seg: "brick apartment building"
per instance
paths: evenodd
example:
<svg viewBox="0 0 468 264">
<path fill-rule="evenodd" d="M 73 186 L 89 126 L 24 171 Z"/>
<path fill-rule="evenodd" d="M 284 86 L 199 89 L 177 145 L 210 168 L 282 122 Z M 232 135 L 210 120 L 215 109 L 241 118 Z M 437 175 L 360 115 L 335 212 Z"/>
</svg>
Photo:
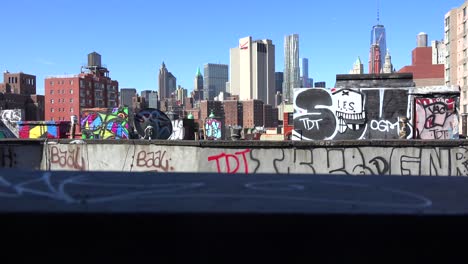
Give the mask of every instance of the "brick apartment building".
<svg viewBox="0 0 468 264">
<path fill-rule="evenodd" d="M 246 101 L 242 101 L 243 107 L 243 128 L 253 128 L 259 126 L 263 126 L 264 117 L 263 112 L 263 105 L 264 105 L 263 101 L 257 100 L 248 100 Z"/>
<path fill-rule="evenodd" d="M 243 125 L 243 106 L 241 102 L 237 100 L 225 100 L 227 101 L 223 101 L 223 105 L 225 118 L 225 124 L 228 128 L 230 126 L 234 127 L 241 126 Z"/>
<path fill-rule="evenodd" d="M 265 104 L 264 106 L 263 104 L 263 125 L 265 128 L 269 128 L 278 127 L 278 109 L 272 107 L 274 106 L 270 105 Z"/>
<path fill-rule="evenodd" d="M 119 89 L 117 81 L 110 78 L 108 69 L 101 66 L 101 57 L 97 52 L 88 54 L 88 63 L 87 67 L 82 67 L 81 73 L 76 75 L 58 76 L 47 77 L 45 80 L 45 119 L 56 121 L 71 121 L 71 116 L 75 115 L 79 117 L 82 109 L 87 108 L 107 108 L 118 107 L 118 93 Z"/>
<path fill-rule="evenodd" d="M 22 117 L 23 121 L 37 121 L 44 120 L 44 95 L 36 95 L 36 76 L 30 74 L 26 74 L 22 72 L 16 73 L 11 73 L 7 71 L 4 74 L 4 82 L 0 84 L 0 109 L 23 109 L 25 116 Z"/>
</svg>

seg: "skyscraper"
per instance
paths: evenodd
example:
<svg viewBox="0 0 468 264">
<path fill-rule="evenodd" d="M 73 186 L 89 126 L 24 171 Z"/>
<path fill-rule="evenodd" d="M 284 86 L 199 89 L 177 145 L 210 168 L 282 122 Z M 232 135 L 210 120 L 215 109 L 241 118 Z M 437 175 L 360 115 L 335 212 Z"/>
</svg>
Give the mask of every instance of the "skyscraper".
<svg viewBox="0 0 468 264">
<path fill-rule="evenodd" d="M 176 79 L 174 75 L 168 71 L 164 62 L 163 62 L 159 71 L 158 82 L 159 80 L 159 93 L 160 99 L 161 101 L 167 98 L 170 98 L 172 93 L 174 93 L 176 89 Z"/>
<path fill-rule="evenodd" d="M 378 45 L 380 50 L 380 65 L 384 65 L 385 61 L 385 52 L 387 49 L 387 39 L 385 33 L 385 28 L 384 26 L 379 24 L 379 20 L 377 18 L 377 25 L 376 25 L 372 27 L 371 36 L 371 46 L 374 45 Z"/>
<path fill-rule="evenodd" d="M 267 104 L 274 104 L 275 86 L 275 47 L 270 39 L 252 41 L 252 37 L 248 36 L 239 40 L 239 46 L 235 48 L 230 49 L 230 72 L 231 70 L 230 91 L 231 95 L 238 95 L 240 100 L 260 100 Z"/>
<path fill-rule="evenodd" d="M 299 34 L 293 34 L 285 36 L 284 51 L 284 61 L 285 59 L 284 73 L 283 90 L 284 100 L 292 104 L 293 96 L 293 88 L 297 88 L 301 87 L 300 80 L 299 57 Z"/>
<path fill-rule="evenodd" d="M 369 73 L 380 73 L 381 69 L 385 62 L 385 53 L 387 49 L 386 44 L 386 31 L 384 26 L 380 23 L 379 10 L 377 10 L 377 24 L 372 27 L 371 34 L 370 44 L 371 48 L 370 47 L 369 67 L 373 66 L 373 69 L 369 68 Z M 376 68 L 374 67 L 380 66 L 380 68 Z M 378 52 L 377 49 L 377 45 L 378 47 Z M 379 63 L 376 61 L 379 60 Z M 379 58 L 376 57 L 379 56 Z"/>
<path fill-rule="evenodd" d="M 228 65 L 222 64 L 213 64 L 209 63 L 204 65 L 204 82 L 205 100 L 213 100 L 215 96 L 219 96 L 220 92 L 226 92 L 226 84 L 228 81 Z"/>
<path fill-rule="evenodd" d="M 204 79 L 200 71 L 200 68 L 197 68 L 197 72 L 194 79 L 194 88 L 191 95 L 194 100 L 198 102 L 202 100 L 205 100 L 204 81 Z"/>
<path fill-rule="evenodd" d="M 309 60 L 306 58 L 301 58 L 300 61 L 300 79 L 301 87 L 304 88 L 311 88 L 313 85 L 313 79 L 311 78 L 309 78 Z"/>
<path fill-rule="evenodd" d="M 283 72 L 275 72 L 275 81 L 276 93 L 280 92 L 278 93 L 282 94 L 283 92 L 282 87 L 284 79 L 284 75 Z"/>
</svg>

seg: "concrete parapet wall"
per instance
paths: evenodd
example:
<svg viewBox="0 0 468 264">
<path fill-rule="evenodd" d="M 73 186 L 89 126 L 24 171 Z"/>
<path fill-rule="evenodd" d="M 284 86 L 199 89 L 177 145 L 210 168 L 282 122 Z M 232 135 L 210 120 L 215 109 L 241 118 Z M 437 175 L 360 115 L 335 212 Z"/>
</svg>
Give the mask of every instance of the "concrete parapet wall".
<svg viewBox="0 0 468 264">
<path fill-rule="evenodd" d="M 253 173 L 306 174 L 399 175 L 464 176 L 468 176 L 468 141 L 456 140 L 411 141 L 401 140 L 321 141 L 302 142 L 222 141 L 139 141 L 99 140 L 79 141 L 61 140 L 1 140 L 0 145 L 0 167 L 9 168 L 46 170 L 87 171 L 161 172 L 176 172 Z"/>
</svg>

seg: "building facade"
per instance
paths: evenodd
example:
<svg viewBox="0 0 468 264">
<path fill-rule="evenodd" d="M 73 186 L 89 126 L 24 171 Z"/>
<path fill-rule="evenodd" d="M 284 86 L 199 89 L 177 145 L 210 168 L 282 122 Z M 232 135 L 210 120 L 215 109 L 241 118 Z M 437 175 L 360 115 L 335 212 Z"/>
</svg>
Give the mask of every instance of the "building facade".
<svg viewBox="0 0 468 264">
<path fill-rule="evenodd" d="M 228 76 L 229 74 L 228 65 L 222 64 L 215 64 L 209 63 L 204 65 L 204 82 L 205 100 L 212 100 L 216 97 L 222 92 L 226 92 L 226 83 L 229 81 Z"/>
<path fill-rule="evenodd" d="M 468 89 L 468 65 L 467 67 L 468 59 L 468 34 L 467 17 L 468 19 L 467 10 L 468 2 L 466 1 L 459 7 L 453 9 L 446 13 L 444 24 L 444 32 L 445 30 L 444 40 L 446 48 L 445 69 L 445 86 L 456 85 L 460 86 L 461 91 L 460 102 L 460 113 L 462 116 L 460 124 L 466 123 L 466 117 L 468 113 L 468 99 L 467 95 Z"/>
<path fill-rule="evenodd" d="M 282 72 L 275 72 L 275 85 L 276 95 L 279 92 L 281 94 L 283 93 L 282 84 L 283 86 L 284 77 L 284 73 Z"/>
<path fill-rule="evenodd" d="M 11 73 L 7 71 L 4 74 L 4 85 L 1 85 L 0 92 L 5 93 L 9 93 L 25 95 L 31 95 L 36 94 L 36 76 L 28 74 L 22 72 L 16 73 Z"/>
<path fill-rule="evenodd" d="M 138 91 L 134 88 L 122 88 L 121 87 L 119 97 L 120 95 L 119 105 L 121 106 L 125 106 L 129 107 L 132 106 L 133 101 L 133 97 L 136 96 L 137 92 Z"/>
<path fill-rule="evenodd" d="M 258 100 L 245 100 L 247 101 L 242 101 L 243 109 L 243 128 L 253 128 L 263 126 L 264 117 L 263 112 L 263 107 L 264 103 L 262 101 Z"/>
<path fill-rule="evenodd" d="M 158 93 L 157 91 L 149 90 L 143 90 L 141 93 L 141 97 L 143 97 L 145 99 L 146 107 L 150 108 L 159 109 Z"/>
<path fill-rule="evenodd" d="M 82 68 L 82 73 L 75 75 L 51 76 L 45 78 L 45 119 L 55 121 L 70 121 L 72 115 L 80 116 L 81 109 L 86 108 L 107 108 L 118 107 L 118 96 L 119 92 L 118 81 L 112 80 L 109 76 L 109 72 L 106 68 L 101 66 L 100 61 L 100 55 L 94 52 L 88 55 L 88 66 Z"/>
<path fill-rule="evenodd" d="M 447 49 L 445 44 L 444 41 L 440 41 L 434 40 L 431 42 L 432 52 L 432 63 L 435 64 L 441 64 L 445 65 L 447 54 Z"/>
<path fill-rule="evenodd" d="M 225 119 L 225 123 L 226 127 L 230 127 L 228 126 L 235 127 L 242 127 L 243 125 L 243 107 L 242 102 L 241 102 L 237 100 L 225 100 L 224 102 L 223 100 L 223 104 Z"/>
<path fill-rule="evenodd" d="M 239 46 L 235 48 L 230 49 L 230 89 L 229 93 L 233 96 L 238 95 L 240 100 L 260 100 L 266 103 L 274 104 L 275 86 L 275 47 L 270 39 L 252 41 L 252 37 L 248 36 L 239 40 Z"/>
<path fill-rule="evenodd" d="M 381 73 L 382 67 L 382 59 L 380 46 L 376 44 L 372 44 L 370 49 L 369 56 L 369 73 L 372 74 L 377 74 Z"/>
<path fill-rule="evenodd" d="M 285 60 L 284 69 L 283 94 L 284 100 L 292 104 L 294 94 L 293 93 L 293 89 L 301 86 L 300 81 L 299 55 L 299 34 L 293 34 L 285 36 L 284 45 L 284 62 Z"/>
</svg>

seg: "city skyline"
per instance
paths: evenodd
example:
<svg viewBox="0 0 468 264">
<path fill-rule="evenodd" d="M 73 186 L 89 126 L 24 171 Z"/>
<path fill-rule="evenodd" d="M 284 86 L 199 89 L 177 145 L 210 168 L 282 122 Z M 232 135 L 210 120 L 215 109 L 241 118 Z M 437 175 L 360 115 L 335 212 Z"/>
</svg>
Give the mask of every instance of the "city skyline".
<svg viewBox="0 0 468 264">
<path fill-rule="evenodd" d="M 79 73 L 81 66 L 85 65 L 86 54 L 95 51 L 102 55 L 103 62 L 110 72 L 110 78 L 118 81 L 120 87 L 135 87 L 137 91 L 150 90 L 158 91 L 158 70 L 163 60 L 177 79 L 177 84 L 192 92 L 194 72 L 208 63 L 229 64 L 229 51 L 242 37 L 250 36 L 254 39 L 271 39 L 277 48 L 275 54 L 275 72 L 284 71 L 283 45 L 284 36 L 296 33 L 300 36 L 300 56 L 309 58 L 309 76 L 316 81 L 325 81 L 328 87 L 334 86 L 336 74 L 347 73 L 357 57 L 367 58 L 369 50 L 369 31 L 377 22 L 377 2 L 373 0 L 362 1 L 358 8 L 355 3 L 315 3 L 307 1 L 296 1 L 289 6 L 265 5 L 265 1 L 257 1 L 248 7 L 219 5 L 207 0 L 190 3 L 150 3 L 138 0 L 131 4 L 120 0 L 109 6 L 106 2 L 83 1 L 78 5 L 66 2 L 21 0 L 13 2 L 9 1 L 4 4 L 4 10 L 13 10 L 20 5 L 29 6 L 21 12 L 21 19 L 13 12 L 5 12 L 3 16 L 8 34 L 0 52 L 0 71 L 21 72 L 37 76 L 37 94 L 44 94 L 44 79 L 48 76 Z M 379 1 L 380 23 L 386 27 L 387 47 L 392 55 L 392 62 L 397 71 L 411 62 L 411 52 L 416 42 L 416 35 L 420 32 L 427 32 L 430 41 L 444 39 L 444 15 L 452 9 L 460 6 L 464 1 L 449 0 L 428 2 Z M 84 14 L 94 9 L 99 16 L 100 27 L 84 20 Z M 175 18 L 171 12 L 157 12 L 168 9 L 178 10 Z M 198 10 L 214 15 L 200 16 Z M 317 10 L 312 19 L 309 10 Z M 302 6 L 297 11 L 293 6 Z"/>
</svg>

